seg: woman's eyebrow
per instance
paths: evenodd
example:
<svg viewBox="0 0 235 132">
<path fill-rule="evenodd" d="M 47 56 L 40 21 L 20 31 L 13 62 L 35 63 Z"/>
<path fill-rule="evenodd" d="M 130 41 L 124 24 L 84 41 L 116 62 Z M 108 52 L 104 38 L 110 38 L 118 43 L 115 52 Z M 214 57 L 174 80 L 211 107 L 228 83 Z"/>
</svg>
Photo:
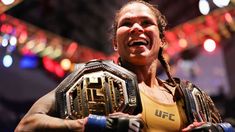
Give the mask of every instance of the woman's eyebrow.
<svg viewBox="0 0 235 132">
<path fill-rule="evenodd" d="M 154 20 L 147 16 L 126 16 L 128 17 L 121 18 L 118 24 L 119 25 L 123 23 L 123 22 L 130 21 L 135 21 L 136 19 L 140 19 L 142 21 L 143 20 L 147 20 L 152 22 L 155 23 Z"/>
<path fill-rule="evenodd" d="M 133 19 L 130 17 L 124 17 L 126 18 L 122 18 L 120 21 L 120 22 L 125 21 L 129 21 Z"/>
<path fill-rule="evenodd" d="M 125 17 L 120 20 L 121 21 L 129 21 L 137 19 L 141 19 L 142 21 L 142 19 L 147 20 L 151 20 L 149 17 L 145 16 L 134 16 L 136 17 L 128 16 L 130 17 Z"/>
</svg>

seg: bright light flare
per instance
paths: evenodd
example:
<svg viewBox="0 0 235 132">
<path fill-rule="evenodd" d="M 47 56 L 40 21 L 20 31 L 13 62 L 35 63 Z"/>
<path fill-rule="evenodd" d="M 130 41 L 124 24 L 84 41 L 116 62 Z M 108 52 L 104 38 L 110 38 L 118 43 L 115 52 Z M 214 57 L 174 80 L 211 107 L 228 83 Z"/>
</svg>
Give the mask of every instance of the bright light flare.
<svg viewBox="0 0 235 132">
<path fill-rule="evenodd" d="M 206 40 L 205 40 L 203 45 L 204 49 L 208 52 L 213 52 L 215 50 L 216 46 L 216 44 L 214 40 L 212 39 L 208 39 Z"/>
<path fill-rule="evenodd" d="M 3 35 L 2 39 L 2 43 L 0 44 L 4 47 L 7 47 L 9 42 L 8 43 L 9 37 L 9 36 L 10 35 L 7 34 Z"/>
<path fill-rule="evenodd" d="M 187 40 L 183 38 L 179 39 L 179 46 L 182 48 L 186 48 L 188 44 Z"/>
<path fill-rule="evenodd" d="M 9 67 L 13 64 L 13 58 L 9 55 L 5 55 L 3 58 L 3 63 L 4 67 L 8 68 Z"/>
<path fill-rule="evenodd" d="M 209 13 L 210 9 L 210 8 L 209 4 L 207 0 L 200 0 L 199 3 L 199 10 L 203 15 L 207 15 Z"/>
<path fill-rule="evenodd" d="M 10 43 L 10 45 L 15 46 L 16 46 L 17 42 L 17 38 L 15 36 L 11 36 L 9 41 Z"/>
<path fill-rule="evenodd" d="M 15 2 L 15 0 L 1 0 L 4 5 L 9 5 Z"/>
<path fill-rule="evenodd" d="M 227 6 L 228 6 L 228 5 L 230 2 L 230 0 L 213 0 L 213 3 L 217 6 L 221 8 Z"/>
<path fill-rule="evenodd" d="M 71 65 L 71 61 L 68 59 L 65 59 L 61 60 L 60 64 L 63 69 L 67 71 L 68 70 L 70 69 Z"/>
</svg>

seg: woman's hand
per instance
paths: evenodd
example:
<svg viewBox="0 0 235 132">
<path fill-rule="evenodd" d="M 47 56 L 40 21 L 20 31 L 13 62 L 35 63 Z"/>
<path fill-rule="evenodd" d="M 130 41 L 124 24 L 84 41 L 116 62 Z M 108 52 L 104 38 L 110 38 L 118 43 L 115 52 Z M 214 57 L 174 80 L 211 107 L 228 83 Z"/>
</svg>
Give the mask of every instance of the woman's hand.
<svg viewBox="0 0 235 132">
<path fill-rule="evenodd" d="M 90 115 L 88 116 L 86 125 L 85 126 L 86 131 L 95 131 L 99 130 L 116 131 L 127 131 L 140 132 L 143 127 L 143 121 L 141 117 L 141 114 L 135 115 L 131 115 L 120 112 L 116 112 L 116 113 L 109 114 L 108 116 Z"/>
<path fill-rule="evenodd" d="M 182 129 L 182 132 L 186 132 L 191 131 L 197 127 L 199 127 L 203 125 L 204 124 L 206 123 L 204 122 L 198 122 L 196 121 L 194 122 L 186 127 L 187 128 Z"/>
<path fill-rule="evenodd" d="M 142 117 L 142 115 L 141 114 L 135 115 L 130 115 L 125 113 L 119 112 L 115 112 L 117 113 L 113 113 L 108 116 L 108 117 L 111 121 L 112 122 L 117 122 L 115 123 L 111 123 L 111 125 L 106 125 L 111 128 L 112 131 L 112 128 L 116 128 L 113 130 L 118 131 L 129 131 L 138 132 L 142 131 L 143 126 L 144 128 L 144 123 Z"/>
<path fill-rule="evenodd" d="M 64 122 L 66 126 L 68 129 L 67 131 L 80 132 L 84 132 L 85 130 L 85 126 L 87 122 L 88 118 L 89 117 L 86 117 L 82 119 L 73 120 L 69 120 L 65 119 Z"/>
</svg>

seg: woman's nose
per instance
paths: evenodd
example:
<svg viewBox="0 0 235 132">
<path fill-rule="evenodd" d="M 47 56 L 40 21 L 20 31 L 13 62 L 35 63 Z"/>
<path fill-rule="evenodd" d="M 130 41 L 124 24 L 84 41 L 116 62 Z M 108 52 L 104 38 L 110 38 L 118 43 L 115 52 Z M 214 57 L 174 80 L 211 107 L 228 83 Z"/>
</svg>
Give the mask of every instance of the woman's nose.
<svg viewBox="0 0 235 132">
<path fill-rule="evenodd" d="M 142 33 L 144 30 L 142 26 L 138 23 L 134 23 L 131 28 L 130 32 L 133 33 Z"/>
</svg>

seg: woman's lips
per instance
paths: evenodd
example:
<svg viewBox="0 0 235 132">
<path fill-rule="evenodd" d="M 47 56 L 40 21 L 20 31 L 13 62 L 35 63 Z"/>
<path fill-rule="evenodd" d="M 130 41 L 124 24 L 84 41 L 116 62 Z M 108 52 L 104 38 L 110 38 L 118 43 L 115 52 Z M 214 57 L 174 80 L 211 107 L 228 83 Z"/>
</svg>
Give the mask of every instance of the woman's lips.
<svg viewBox="0 0 235 132">
<path fill-rule="evenodd" d="M 135 40 L 131 40 L 128 44 L 128 46 L 137 46 L 144 45 L 148 45 L 148 41 L 144 39 L 133 39 Z"/>
</svg>

